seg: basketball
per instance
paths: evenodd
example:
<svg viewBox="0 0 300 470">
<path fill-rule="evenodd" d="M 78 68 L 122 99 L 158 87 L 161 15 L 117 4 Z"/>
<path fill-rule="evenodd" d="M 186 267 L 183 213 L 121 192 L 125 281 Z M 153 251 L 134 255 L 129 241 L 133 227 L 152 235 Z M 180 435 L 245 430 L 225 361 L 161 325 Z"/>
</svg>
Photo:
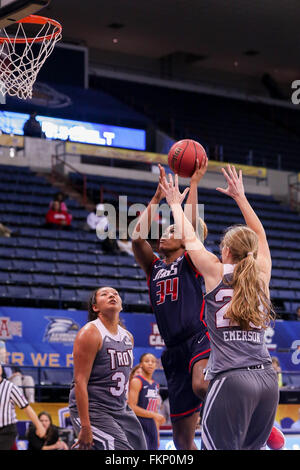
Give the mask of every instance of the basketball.
<svg viewBox="0 0 300 470">
<path fill-rule="evenodd" d="M 168 156 L 168 164 L 170 168 L 173 172 L 179 176 L 184 177 L 191 177 L 194 172 L 195 172 L 197 159 L 201 165 L 202 159 L 206 157 L 206 152 L 202 145 L 196 141 L 189 139 L 183 139 L 173 144 L 169 151 Z"/>
<path fill-rule="evenodd" d="M 267 442 L 267 446 L 272 450 L 279 450 L 283 448 L 285 444 L 285 438 L 283 434 L 278 428 L 274 427 L 273 426 L 271 433 Z"/>
</svg>

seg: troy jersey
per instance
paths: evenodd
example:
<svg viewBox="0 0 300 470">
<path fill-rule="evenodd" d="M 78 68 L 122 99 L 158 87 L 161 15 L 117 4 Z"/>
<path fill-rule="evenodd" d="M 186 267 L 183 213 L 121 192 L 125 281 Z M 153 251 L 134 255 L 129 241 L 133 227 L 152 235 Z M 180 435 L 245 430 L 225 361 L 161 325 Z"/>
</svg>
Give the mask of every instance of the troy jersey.
<svg viewBox="0 0 300 470">
<path fill-rule="evenodd" d="M 153 381 L 153 383 L 148 382 L 142 375 L 138 375 L 134 377 L 137 378 L 141 381 L 142 386 L 139 393 L 139 397 L 137 405 L 149 411 L 157 412 L 159 403 L 159 386 L 157 382 Z"/>
<path fill-rule="evenodd" d="M 203 285 L 202 276 L 193 265 L 187 252 L 186 252 L 172 263 L 168 265 L 162 260 L 158 258 L 154 260 L 150 274 L 148 278 L 148 283 L 150 299 L 160 333 L 165 343 L 168 347 L 173 346 L 184 341 L 193 335 L 201 331 L 206 331 L 206 326 L 204 322 L 204 300 L 202 288 Z"/>
<path fill-rule="evenodd" d="M 254 327 L 249 330 L 243 330 L 237 325 L 230 325 L 230 320 L 225 318 L 227 310 L 233 295 L 233 290 L 230 286 L 234 265 L 224 265 L 224 272 L 225 283 L 223 280 L 211 291 L 205 295 L 206 305 L 206 321 L 210 337 L 211 351 L 207 368 L 207 379 L 211 379 L 217 374 L 228 370 L 254 366 L 263 363 L 271 363 L 270 355 L 266 346 L 264 339 L 264 329 Z"/>
<path fill-rule="evenodd" d="M 95 319 L 97 320 L 90 322 L 96 326 L 100 333 L 102 338 L 102 348 L 97 353 L 92 368 L 87 387 L 88 393 L 90 413 L 98 408 L 113 410 L 122 410 L 126 406 L 129 376 L 133 363 L 133 345 L 129 333 L 118 324 L 118 332 L 115 336 L 107 330 L 99 318 Z M 69 407 L 76 406 L 75 400 L 74 383 L 72 383 Z"/>
</svg>

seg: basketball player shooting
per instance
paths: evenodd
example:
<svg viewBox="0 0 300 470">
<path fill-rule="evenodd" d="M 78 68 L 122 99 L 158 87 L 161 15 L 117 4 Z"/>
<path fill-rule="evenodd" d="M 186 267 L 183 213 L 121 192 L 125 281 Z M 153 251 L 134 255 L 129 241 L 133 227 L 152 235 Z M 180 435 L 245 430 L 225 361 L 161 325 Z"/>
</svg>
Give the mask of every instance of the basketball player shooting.
<svg viewBox="0 0 300 470">
<path fill-rule="evenodd" d="M 159 250 L 163 256 L 162 260 L 155 255 L 151 246 L 141 233 L 148 235 L 154 215 L 153 206 L 158 205 L 163 198 L 164 194 L 159 183 L 155 194 L 147 208 L 140 217 L 134 231 L 132 238 L 132 243 L 135 259 L 147 275 L 151 303 L 156 319 L 160 333 L 164 340 L 166 348 L 161 357 L 168 385 L 171 418 L 174 444 L 178 450 L 197 450 L 194 440 L 196 426 L 199 418 L 199 411 L 202 405 L 202 400 L 206 393 L 207 383 L 204 379 L 203 370 L 206 365 L 210 350 L 209 338 L 204 319 L 204 304 L 202 288 L 202 275 L 194 266 L 181 240 L 176 232 L 176 224 L 168 227 L 163 234 L 159 241 Z M 189 195 L 186 203 L 192 206 L 191 218 L 194 229 L 200 221 L 204 230 L 204 238 L 206 234 L 206 226 L 200 219 L 197 212 L 198 192 L 198 184 L 205 173 L 207 165 L 207 157 L 197 167 L 190 181 Z M 165 176 L 164 170 L 160 165 L 160 183 Z M 181 199 L 181 203 L 187 193 L 187 189 Z"/>
</svg>

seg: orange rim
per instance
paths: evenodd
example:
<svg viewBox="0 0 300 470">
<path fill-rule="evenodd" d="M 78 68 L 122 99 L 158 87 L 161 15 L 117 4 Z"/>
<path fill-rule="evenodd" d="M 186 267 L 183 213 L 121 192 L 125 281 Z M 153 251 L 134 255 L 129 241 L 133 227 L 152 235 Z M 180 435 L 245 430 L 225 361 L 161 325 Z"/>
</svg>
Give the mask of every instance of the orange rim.
<svg viewBox="0 0 300 470">
<path fill-rule="evenodd" d="M 36 15 L 30 15 L 26 17 L 16 22 L 16 23 L 33 24 L 37 24 L 44 25 L 49 23 L 55 28 L 57 28 L 57 31 L 55 31 L 51 34 L 45 36 L 37 37 L 39 38 L 34 37 L 26 38 L 15 38 L 15 39 L 4 37 L 0 37 L 0 43 L 13 42 L 18 44 L 22 44 L 36 42 L 41 42 L 53 39 L 54 38 L 61 34 L 62 30 L 61 24 L 55 20 L 49 18 Z"/>
</svg>

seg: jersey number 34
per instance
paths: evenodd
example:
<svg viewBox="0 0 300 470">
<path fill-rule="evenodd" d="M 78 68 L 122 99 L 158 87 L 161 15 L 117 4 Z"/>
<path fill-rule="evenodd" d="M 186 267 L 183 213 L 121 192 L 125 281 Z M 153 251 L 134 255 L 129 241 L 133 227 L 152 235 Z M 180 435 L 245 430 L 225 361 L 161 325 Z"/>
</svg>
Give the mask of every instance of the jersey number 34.
<svg viewBox="0 0 300 470">
<path fill-rule="evenodd" d="M 158 298 L 155 305 L 159 305 L 164 303 L 166 299 L 166 296 L 171 296 L 171 301 L 176 301 L 178 298 L 179 279 L 178 277 L 174 277 L 174 278 L 158 281 L 156 285 L 160 288 L 159 289 L 156 294 Z"/>
</svg>

